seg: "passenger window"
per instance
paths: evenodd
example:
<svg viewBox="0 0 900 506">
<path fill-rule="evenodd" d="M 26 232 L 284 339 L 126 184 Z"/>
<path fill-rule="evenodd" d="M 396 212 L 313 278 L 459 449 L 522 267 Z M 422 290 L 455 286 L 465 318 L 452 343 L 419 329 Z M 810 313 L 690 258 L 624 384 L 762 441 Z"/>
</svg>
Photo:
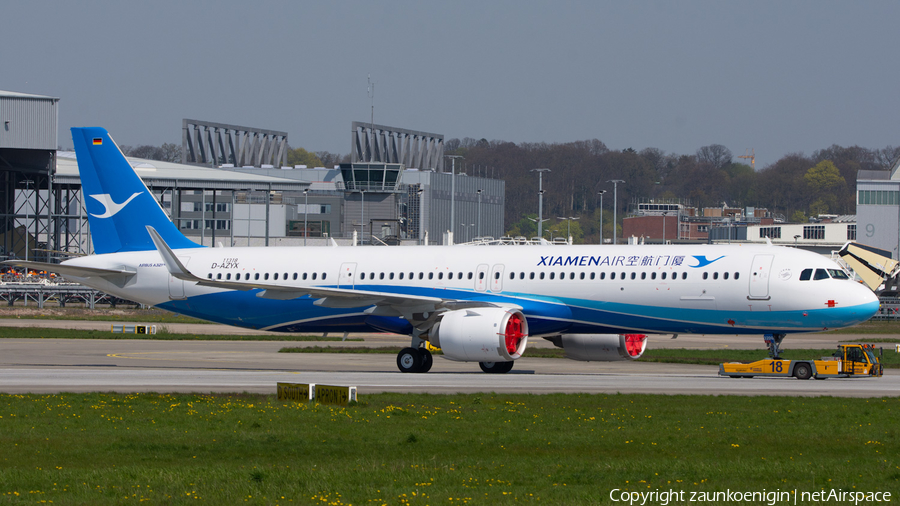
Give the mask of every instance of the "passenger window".
<svg viewBox="0 0 900 506">
<path fill-rule="evenodd" d="M 666 279 L 667 275 L 667 273 L 666 272 L 662 272 L 661 275 L 661 279 L 664 280 Z"/>
<path fill-rule="evenodd" d="M 533 280 L 535 277 L 535 273 L 533 272 L 532 271 L 529 275 L 529 279 Z"/>
<path fill-rule="evenodd" d="M 683 272 L 681 278 L 682 276 L 682 280 L 686 280 L 687 276 L 687 272 Z"/>
<path fill-rule="evenodd" d="M 723 279 L 727 280 L 728 278 L 729 280 L 729 274 L 728 272 L 724 272 L 723 275 Z"/>
<path fill-rule="evenodd" d="M 610 274 L 610 278 L 611 280 L 615 280 L 616 276 L 616 274 L 615 272 L 611 272 Z"/>
<path fill-rule="evenodd" d="M 576 279 L 575 278 L 575 273 L 573 272 L 571 273 L 570 274 L 570 280 Z M 582 278 L 582 280 L 584 276 L 583 272 L 581 275 Z"/>
<path fill-rule="evenodd" d="M 389 274 L 389 279 L 393 280 L 394 278 L 394 273 L 392 272 L 390 273 Z"/>
<path fill-rule="evenodd" d="M 656 279 L 657 275 L 657 274 L 658 273 L 655 272 L 651 273 L 651 279 L 654 280 Z"/>
<path fill-rule="evenodd" d="M 424 276 L 424 273 L 422 272 L 420 272 L 418 276 L 418 279 L 422 280 Z"/>
<path fill-rule="evenodd" d="M 299 275 L 295 272 L 292 277 L 293 280 L 297 280 L 298 276 Z"/>
<path fill-rule="evenodd" d="M 497 280 L 500 278 L 500 274 L 499 272 L 495 272 L 494 275 L 494 279 Z"/>
<path fill-rule="evenodd" d="M 479 272 L 479 279 L 484 279 L 485 275 L 485 273 L 483 272 Z"/>
<path fill-rule="evenodd" d="M 631 273 L 631 278 L 632 280 L 636 279 L 636 273 L 634 272 Z"/>
<path fill-rule="evenodd" d="M 250 273 L 245 273 L 245 278 L 243 279 L 248 280 L 250 279 Z"/>
<path fill-rule="evenodd" d="M 278 273 L 274 273 L 274 277 L 273 278 L 274 280 L 278 280 Z"/>
<path fill-rule="evenodd" d="M 448 280 L 452 280 L 453 279 L 453 275 L 452 271 L 448 273 Z"/>
<path fill-rule="evenodd" d="M 814 280 L 818 280 L 829 279 L 829 275 L 825 269 L 816 269 L 814 276 Z"/>
<path fill-rule="evenodd" d="M 625 272 L 621 272 L 620 275 L 620 279 L 624 279 L 623 280 L 626 278 L 626 274 Z"/>
<path fill-rule="evenodd" d="M 714 272 L 713 275 L 713 279 L 715 280 L 719 279 L 717 278 L 719 277 L 718 272 Z"/>
<path fill-rule="evenodd" d="M 222 274 L 220 273 L 218 273 L 216 279 L 220 279 L 219 280 L 222 278 Z"/>
<path fill-rule="evenodd" d="M 231 278 L 231 273 L 227 273 L 226 276 L 226 280 L 230 280 Z"/>
<path fill-rule="evenodd" d="M 438 279 L 441 280 L 443 279 L 443 272 L 439 272 L 438 275 Z"/>
<path fill-rule="evenodd" d="M 515 279 L 515 274 L 511 272 L 509 275 L 509 279 L 511 280 Z"/>
<path fill-rule="evenodd" d="M 402 280 L 404 279 L 404 274 L 405 273 L 401 272 L 399 274 L 399 279 Z"/>
<path fill-rule="evenodd" d="M 734 275 L 734 280 L 738 280 L 739 278 L 739 272 L 735 272 Z"/>
<path fill-rule="evenodd" d="M 384 279 L 385 275 L 382 271 L 379 275 L 379 279 L 382 280 Z M 314 277 L 313 279 L 315 279 Z"/>
<path fill-rule="evenodd" d="M 641 275 L 641 279 L 644 280 L 646 279 L 647 274 L 646 272 L 642 272 Z"/>
<path fill-rule="evenodd" d="M 312 280 L 316 280 L 317 273 L 313 272 L 315 273 L 312 273 Z"/>
<path fill-rule="evenodd" d="M 457 279 L 458 279 L 462 280 L 463 278 L 463 274 L 462 272 L 458 272 L 457 275 Z"/>
<path fill-rule="evenodd" d="M 302 278 L 303 280 L 307 280 L 308 274 L 304 272 L 302 275 Z M 370 276 L 370 279 L 372 279 L 372 276 Z"/>
<path fill-rule="evenodd" d="M 473 273 L 471 272 L 469 272 L 467 277 L 469 280 L 473 279 Z"/>
<path fill-rule="evenodd" d="M 259 280 L 259 273 L 255 273 L 254 276 L 254 280 Z"/>
<path fill-rule="evenodd" d="M 801 281 L 806 281 L 810 280 L 812 275 L 813 269 L 804 269 L 801 273 L 799 279 Z"/>
<path fill-rule="evenodd" d="M 288 273 L 284 273 L 282 279 L 287 280 L 288 278 Z"/>
<path fill-rule="evenodd" d="M 708 280 L 708 273 L 706 272 L 704 272 L 702 276 L 702 279 L 706 280 L 707 278 Z"/>
<path fill-rule="evenodd" d="M 264 280 L 268 280 L 269 278 L 269 273 L 265 273 L 264 276 Z"/>
<path fill-rule="evenodd" d="M 428 275 L 428 279 L 431 280 L 433 280 L 434 273 L 432 272 L 431 271 Z"/>
<path fill-rule="evenodd" d="M 321 279 L 324 280 L 326 279 L 327 275 L 327 273 L 322 273 Z"/>
<path fill-rule="evenodd" d="M 539 276 L 539 277 L 542 281 L 545 277 L 545 273 L 543 272 L 541 272 Z"/>
<path fill-rule="evenodd" d="M 555 273 L 553 272 L 550 273 L 550 278 L 551 280 L 555 279 Z"/>
<path fill-rule="evenodd" d="M 520 272 L 519 274 L 519 278 L 520 280 L 524 280 L 525 274 L 524 272 Z"/>
<path fill-rule="evenodd" d="M 593 280 L 595 279 L 595 273 L 593 272 L 591 273 L 590 274 L 590 279 Z"/>
<path fill-rule="evenodd" d="M 606 275 L 605 276 L 605 272 L 601 272 L 600 275 L 600 280 L 604 280 Z"/>
<path fill-rule="evenodd" d="M 585 279 L 585 273 L 583 272 L 581 273 L 580 274 L 580 279 Z"/>
</svg>

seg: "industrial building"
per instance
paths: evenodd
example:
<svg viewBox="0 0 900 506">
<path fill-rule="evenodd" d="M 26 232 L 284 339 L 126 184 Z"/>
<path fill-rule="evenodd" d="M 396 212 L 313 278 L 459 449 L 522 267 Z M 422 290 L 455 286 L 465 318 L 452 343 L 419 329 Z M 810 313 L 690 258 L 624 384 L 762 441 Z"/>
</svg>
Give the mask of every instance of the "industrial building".
<svg viewBox="0 0 900 506">
<path fill-rule="evenodd" d="M 480 236 L 503 236 L 504 181 L 467 175 L 454 167 L 443 156 L 443 136 L 359 122 L 352 123 L 351 163 L 331 168 L 286 167 L 287 133 L 187 119 L 182 121 L 183 163 L 127 158 L 181 231 L 200 245 L 265 245 L 388 244 L 436 244 L 468 241 Z M 57 152 L 58 98 L 0 91 L 0 216 L 0 257 L 55 261 L 72 254 L 91 254 L 90 235 L 74 152 Z"/>
</svg>

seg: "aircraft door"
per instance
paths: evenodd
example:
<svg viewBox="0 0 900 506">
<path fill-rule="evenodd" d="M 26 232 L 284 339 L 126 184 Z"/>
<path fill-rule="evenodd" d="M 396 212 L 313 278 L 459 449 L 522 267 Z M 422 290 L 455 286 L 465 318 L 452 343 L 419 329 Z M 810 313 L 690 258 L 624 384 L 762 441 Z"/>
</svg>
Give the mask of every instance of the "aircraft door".
<svg viewBox="0 0 900 506">
<path fill-rule="evenodd" d="M 169 274 L 167 277 L 168 279 L 168 291 L 170 300 L 181 300 L 186 299 L 184 287 L 184 281 Z M 183 265 L 187 266 L 191 257 L 179 257 L 179 259 Z"/>
<path fill-rule="evenodd" d="M 505 268 L 503 264 L 497 264 L 493 266 L 492 272 L 490 278 L 490 290 L 493 292 L 498 293 L 502 291 L 503 276 Z"/>
<path fill-rule="evenodd" d="M 769 282 L 771 267 L 774 257 L 772 254 L 758 254 L 754 256 L 749 277 L 749 299 L 754 299 L 767 300 L 770 298 L 769 293 Z"/>
<path fill-rule="evenodd" d="M 487 281 L 489 266 L 486 264 L 480 264 L 478 266 L 475 278 L 475 290 L 478 292 L 482 292 L 486 291 L 488 279 Z"/>
<path fill-rule="evenodd" d="M 341 266 L 338 278 L 338 288 L 354 288 L 355 282 L 357 263 L 343 263 Z"/>
</svg>

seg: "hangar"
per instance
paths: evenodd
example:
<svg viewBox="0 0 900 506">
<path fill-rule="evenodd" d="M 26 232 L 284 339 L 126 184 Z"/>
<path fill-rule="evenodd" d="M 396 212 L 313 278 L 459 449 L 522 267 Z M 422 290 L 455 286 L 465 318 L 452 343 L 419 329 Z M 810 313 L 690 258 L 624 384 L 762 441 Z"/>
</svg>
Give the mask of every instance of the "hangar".
<svg viewBox="0 0 900 506">
<path fill-rule="evenodd" d="M 466 175 L 464 169 L 449 172 L 443 152 L 443 136 L 384 126 L 353 122 L 351 163 L 331 168 L 286 167 L 287 133 L 187 119 L 183 121 L 183 164 L 128 158 L 175 224 L 190 238 L 202 245 L 325 245 L 334 240 L 341 244 L 437 244 L 458 238 L 460 243 L 482 236 L 503 236 L 504 181 Z M 91 254 L 90 237 L 74 152 L 57 151 L 58 98 L 0 91 L 0 177 L 4 183 L 0 198 L 0 258 L 25 258 L 43 261 L 58 261 L 71 254 Z"/>
</svg>

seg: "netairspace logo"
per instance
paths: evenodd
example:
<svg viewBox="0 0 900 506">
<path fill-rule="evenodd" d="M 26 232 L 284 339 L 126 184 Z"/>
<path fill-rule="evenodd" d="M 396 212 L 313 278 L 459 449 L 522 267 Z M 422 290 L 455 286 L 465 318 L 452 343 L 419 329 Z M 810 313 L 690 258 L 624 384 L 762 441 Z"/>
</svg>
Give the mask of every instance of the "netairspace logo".
<svg viewBox="0 0 900 506">
<path fill-rule="evenodd" d="M 630 506 L 639 505 L 667 506 L 671 504 L 698 503 L 707 503 L 764 504 L 771 506 L 782 504 L 811 504 L 815 503 L 858 504 L 890 503 L 893 493 L 876 491 L 869 492 L 857 491 L 844 491 L 835 489 L 815 491 L 782 490 L 770 491 L 765 490 L 759 491 L 689 491 L 670 489 L 645 492 L 624 491 L 620 489 L 611 489 L 609 496 L 610 500 L 617 503 L 626 503 Z"/>
</svg>

